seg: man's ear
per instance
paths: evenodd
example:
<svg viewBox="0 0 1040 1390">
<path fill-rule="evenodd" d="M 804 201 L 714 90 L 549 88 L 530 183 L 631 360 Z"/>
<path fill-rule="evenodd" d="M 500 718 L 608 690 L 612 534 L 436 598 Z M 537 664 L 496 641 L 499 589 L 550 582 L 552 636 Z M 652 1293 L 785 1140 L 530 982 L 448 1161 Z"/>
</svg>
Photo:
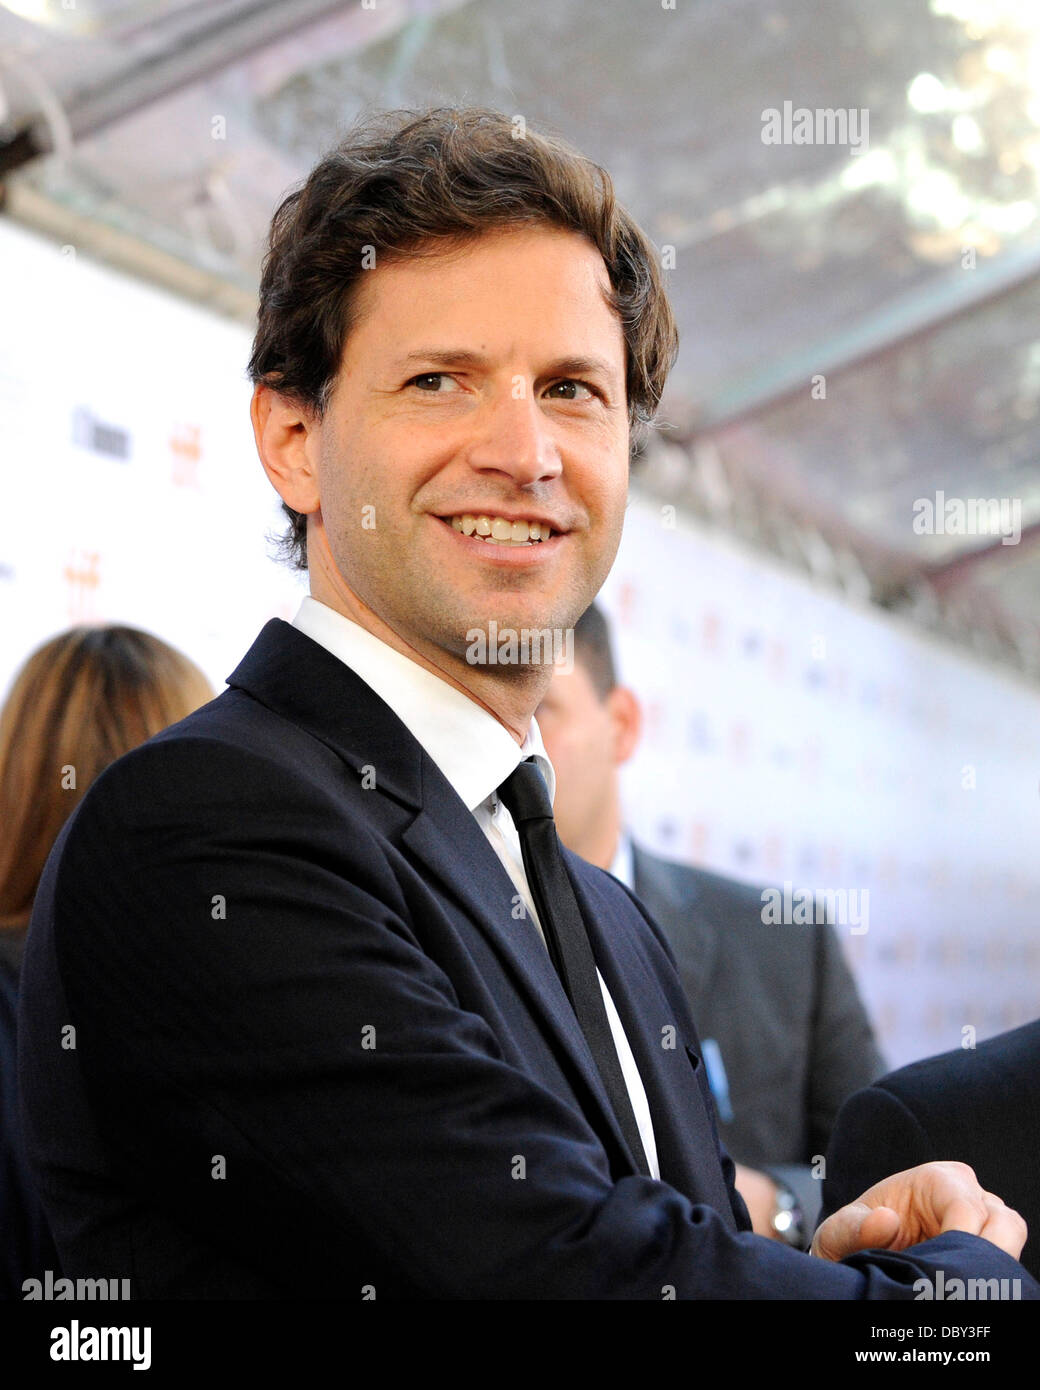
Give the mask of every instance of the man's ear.
<svg viewBox="0 0 1040 1390">
<path fill-rule="evenodd" d="M 617 766 L 625 762 L 633 755 L 638 744 L 642 728 L 642 710 L 636 695 L 628 687 L 616 686 L 607 695 L 607 705 L 611 723 L 613 760 Z"/>
<path fill-rule="evenodd" d="M 258 383 L 254 389 L 250 411 L 257 451 L 269 480 L 282 499 L 298 513 L 307 514 L 317 511 L 320 505 L 320 489 L 316 465 L 318 454 L 318 421 L 307 409 L 263 383 Z"/>
</svg>

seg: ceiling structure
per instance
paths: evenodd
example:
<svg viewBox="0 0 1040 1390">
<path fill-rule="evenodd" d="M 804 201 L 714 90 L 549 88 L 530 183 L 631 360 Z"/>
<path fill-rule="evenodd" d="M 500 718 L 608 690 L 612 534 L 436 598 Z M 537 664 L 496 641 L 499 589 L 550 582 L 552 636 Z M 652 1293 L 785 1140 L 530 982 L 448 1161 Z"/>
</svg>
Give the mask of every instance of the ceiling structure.
<svg viewBox="0 0 1040 1390">
<path fill-rule="evenodd" d="M 819 581 L 885 605 L 1040 679 L 1040 7 L 1026 0 L 673 0 L 356 0 L 0 0 L 0 182 L 5 213 L 248 323 L 272 209 L 358 114 L 376 107 L 471 103 L 493 106 L 559 132 L 611 170 L 621 196 L 661 249 L 683 341 L 662 414 L 666 427 L 638 463 L 645 486 L 805 568 Z"/>
</svg>

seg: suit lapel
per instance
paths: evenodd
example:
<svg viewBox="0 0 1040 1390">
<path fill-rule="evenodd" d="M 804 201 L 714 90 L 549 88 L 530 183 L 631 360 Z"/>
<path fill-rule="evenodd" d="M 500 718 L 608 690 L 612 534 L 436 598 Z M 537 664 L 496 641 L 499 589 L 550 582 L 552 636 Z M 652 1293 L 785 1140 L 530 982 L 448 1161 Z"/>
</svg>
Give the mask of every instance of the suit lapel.
<svg viewBox="0 0 1040 1390">
<path fill-rule="evenodd" d="M 387 794 L 417 813 L 401 836 L 408 849 L 481 930 L 505 964 L 519 993 L 585 1084 L 590 1104 L 597 1113 L 587 1116 L 600 1133 L 613 1135 L 615 1152 L 627 1156 L 627 1147 L 583 1034 L 534 923 L 526 915 L 513 917 L 515 887 L 477 822 L 441 771 L 390 707 L 344 662 L 288 623 L 275 619 L 267 624 L 227 682 L 316 736 L 362 777 L 367 767 L 376 769 L 374 794 Z"/>
<path fill-rule="evenodd" d="M 588 1117 L 601 1134 L 608 1130 L 629 1171 L 635 1172 L 626 1143 L 581 1028 L 535 924 L 526 913 L 514 917 L 516 888 L 480 827 L 433 761 L 424 759 L 424 789 L 427 804 L 404 833 L 404 843 L 483 932 L 504 962 L 519 994 L 581 1076 L 597 1115 Z"/>
<path fill-rule="evenodd" d="M 424 751 L 390 707 L 344 662 L 298 629 L 278 618 L 267 623 L 228 681 L 230 687 L 243 689 L 253 698 L 321 740 L 361 777 L 369 767 L 376 770 L 376 788 L 415 810 L 421 806 L 421 764 Z"/>
<path fill-rule="evenodd" d="M 703 1091 L 695 1070 L 704 1063 L 684 1045 L 682 1028 L 632 929 L 617 919 L 605 894 L 588 887 L 570 872 L 590 934 L 598 964 L 617 1007 L 649 1100 L 662 1179 L 697 1201 L 713 1205 L 724 1221 L 730 1221 L 730 1206 Z"/>
</svg>

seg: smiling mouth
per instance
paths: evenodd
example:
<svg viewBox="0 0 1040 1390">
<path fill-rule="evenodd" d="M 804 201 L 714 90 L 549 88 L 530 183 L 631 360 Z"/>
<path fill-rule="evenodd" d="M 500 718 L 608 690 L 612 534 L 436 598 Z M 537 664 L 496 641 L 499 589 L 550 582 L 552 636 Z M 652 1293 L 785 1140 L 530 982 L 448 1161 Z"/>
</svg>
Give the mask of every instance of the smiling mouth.
<svg viewBox="0 0 1040 1390">
<path fill-rule="evenodd" d="M 467 513 L 438 518 L 464 535 L 495 545 L 514 546 L 529 546 L 549 539 L 555 534 L 545 522 L 508 519 L 487 514 L 476 515 Z"/>
</svg>

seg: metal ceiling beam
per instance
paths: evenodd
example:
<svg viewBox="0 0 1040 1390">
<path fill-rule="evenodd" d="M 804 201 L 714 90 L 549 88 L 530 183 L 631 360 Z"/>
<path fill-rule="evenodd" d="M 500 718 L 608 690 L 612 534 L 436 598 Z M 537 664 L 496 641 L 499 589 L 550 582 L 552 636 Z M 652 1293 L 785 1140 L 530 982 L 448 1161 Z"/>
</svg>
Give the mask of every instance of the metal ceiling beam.
<svg viewBox="0 0 1040 1390">
<path fill-rule="evenodd" d="M 72 100 L 65 109 L 73 138 L 83 139 L 285 38 L 298 35 L 300 30 L 347 8 L 346 0 L 264 0 L 245 11 L 226 15 L 197 30 L 177 48 L 148 59 L 125 74 Z M 49 125 L 42 117 L 32 119 L 0 145 L 0 178 L 52 149 Z"/>
<path fill-rule="evenodd" d="M 94 258 L 253 328 L 256 315 L 256 292 L 192 265 L 130 234 L 75 211 L 37 191 L 29 183 L 15 180 L 5 186 L 0 197 L 0 210 L 21 224 L 58 242 L 72 246 L 77 252 Z"/>
<path fill-rule="evenodd" d="M 1005 545 L 1001 539 L 995 539 L 990 543 L 956 555 L 947 560 L 920 567 L 920 578 L 927 580 L 938 590 L 944 592 L 967 579 L 979 565 L 992 564 L 1000 560 L 1006 562 L 1018 560 L 1025 549 L 1035 547 L 1040 541 L 1040 522 L 1022 528 L 1017 545 Z"/>
<path fill-rule="evenodd" d="M 720 393 L 697 413 L 695 435 L 705 435 L 758 415 L 792 397 L 807 395 L 813 375 L 832 376 L 930 335 L 951 322 L 1015 292 L 1040 276 L 1040 246 L 1008 251 L 996 265 L 958 272 L 964 284 L 951 290 L 951 276 L 946 276 L 862 319 L 848 331 L 783 360 L 752 379 Z"/>
</svg>

